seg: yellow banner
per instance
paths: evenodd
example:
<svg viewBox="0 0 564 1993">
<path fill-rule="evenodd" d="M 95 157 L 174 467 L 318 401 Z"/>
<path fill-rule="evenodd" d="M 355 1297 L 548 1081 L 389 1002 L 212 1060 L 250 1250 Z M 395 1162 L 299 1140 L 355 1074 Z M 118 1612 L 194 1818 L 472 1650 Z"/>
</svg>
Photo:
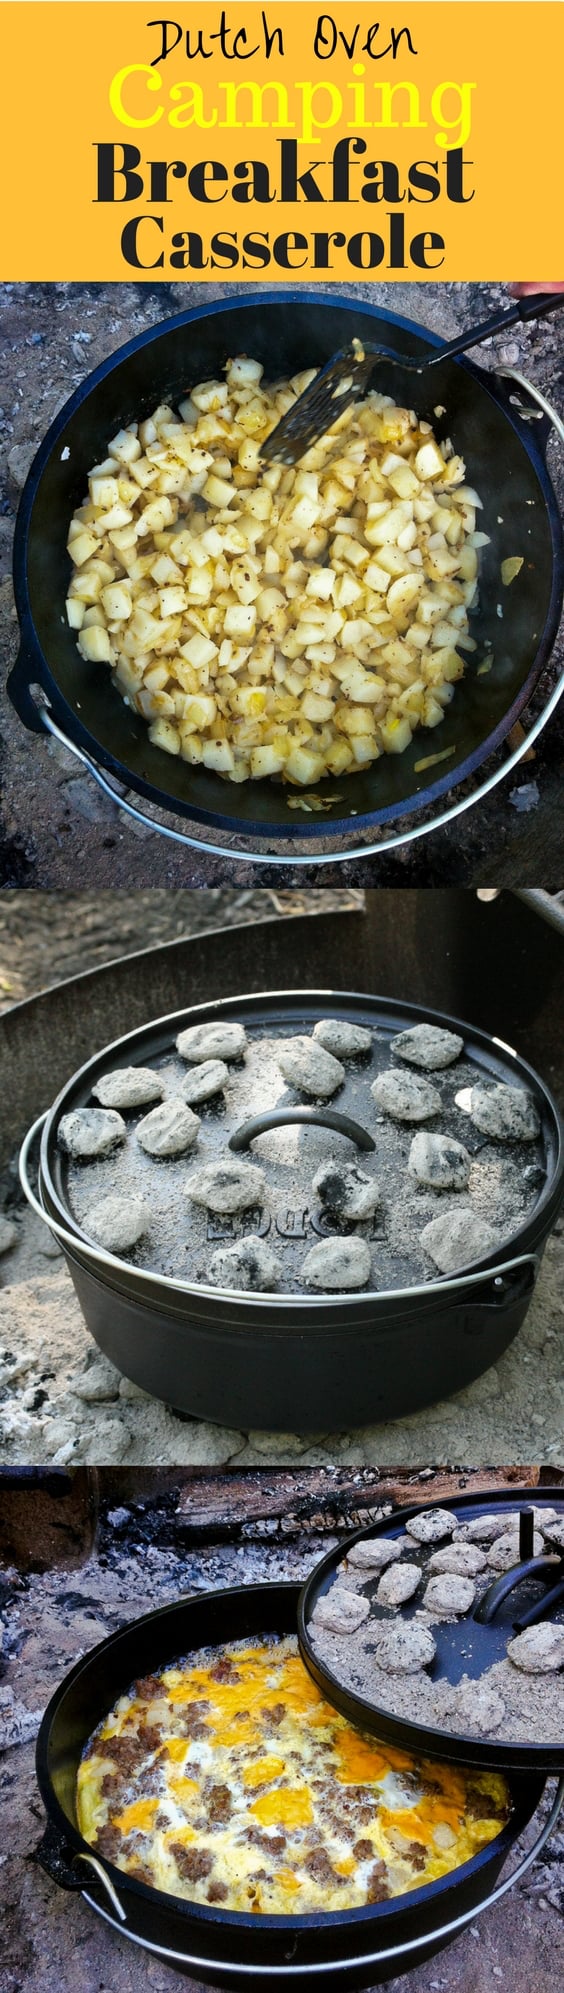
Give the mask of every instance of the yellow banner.
<svg viewBox="0 0 564 1993">
<path fill-rule="evenodd" d="M 429 4 L 420 0 L 380 20 L 373 7 L 347 0 L 327 11 L 291 0 L 220 6 L 208 0 L 158 16 L 137 1 L 17 4 L 1 0 L 3 59 L 1 277 L 5 280 L 255 280 L 352 281 L 376 271 L 387 279 L 555 279 L 561 274 L 562 98 L 564 10 L 557 0 L 547 4 Z"/>
</svg>

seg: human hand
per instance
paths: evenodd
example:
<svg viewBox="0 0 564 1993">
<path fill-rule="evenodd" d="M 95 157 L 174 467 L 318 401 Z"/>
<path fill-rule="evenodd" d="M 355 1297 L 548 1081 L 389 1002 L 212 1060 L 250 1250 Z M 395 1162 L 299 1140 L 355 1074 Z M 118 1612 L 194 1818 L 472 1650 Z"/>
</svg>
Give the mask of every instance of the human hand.
<svg viewBox="0 0 564 1993">
<path fill-rule="evenodd" d="M 564 282 L 522 282 L 510 284 L 509 289 L 516 298 L 532 294 L 538 294 L 555 293 L 564 291 Z"/>
</svg>

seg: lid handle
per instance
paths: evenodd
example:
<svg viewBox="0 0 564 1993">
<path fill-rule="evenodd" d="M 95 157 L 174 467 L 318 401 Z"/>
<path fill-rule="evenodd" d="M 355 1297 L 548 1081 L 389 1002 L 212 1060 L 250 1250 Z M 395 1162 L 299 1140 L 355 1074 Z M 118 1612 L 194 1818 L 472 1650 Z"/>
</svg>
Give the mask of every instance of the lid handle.
<svg viewBox="0 0 564 1993">
<path fill-rule="evenodd" d="M 295 1123 L 324 1126 L 332 1129 L 351 1140 L 362 1151 L 374 1151 L 376 1147 L 373 1137 L 358 1123 L 349 1117 L 329 1108 L 289 1107 L 271 1111 L 248 1120 L 235 1131 L 230 1138 L 228 1146 L 233 1151 L 239 1152 L 248 1149 L 252 1141 L 261 1134 L 277 1127 Z"/>
</svg>

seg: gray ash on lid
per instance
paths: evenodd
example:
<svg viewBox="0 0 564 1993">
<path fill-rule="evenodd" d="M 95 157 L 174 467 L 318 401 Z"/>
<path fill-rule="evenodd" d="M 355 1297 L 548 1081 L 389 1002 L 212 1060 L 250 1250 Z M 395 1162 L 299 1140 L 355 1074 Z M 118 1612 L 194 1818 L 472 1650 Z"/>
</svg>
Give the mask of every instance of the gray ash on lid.
<svg viewBox="0 0 564 1993">
<path fill-rule="evenodd" d="M 371 1261 L 369 1285 L 377 1290 L 420 1284 L 438 1276 L 436 1266 L 421 1244 L 424 1227 L 439 1213 L 451 1214 L 459 1205 L 461 1192 L 433 1192 L 408 1175 L 408 1158 L 415 1130 L 380 1113 L 370 1091 L 377 1073 L 389 1069 L 393 1034 L 372 1032 L 372 1052 L 344 1060 L 344 1080 L 331 1104 L 363 1126 L 374 1136 L 376 1151 L 360 1155 L 349 1140 L 324 1127 L 291 1125 L 269 1132 L 253 1142 L 246 1158 L 264 1171 L 265 1186 L 260 1205 L 236 1215 L 210 1213 L 184 1197 L 186 1179 L 198 1166 L 226 1159 L 230 1135 L 248 1119 L 281 1106 L 303 1106 L 304 1095 L 284 1079 L 277 1061 L 281 1042 L 297 1035 L 313 1039 L 317 1010 L 247 1022 L 244 1058 L 230 1059 L 223 1091 L 196 1105 L 201 1124 L 193 1156 L 154 1160 L 143 1154 L 136 1133 L 144 1111 L 128 1109 L 124 1140 L 103 1159 L 84 1162 L 62 1159 L 62 1180 L 73 1215 L 87 1229 L 87 1208 L 109 1194 L 139 1198 L 151 1209 L 151 1227 L 131 1251 L 133 1265 L 171 1277 L 208 1283 L 211 1254 L 251 1233 L 265 1239 L 282 1263 L 278 1292 L 306 1295 L 302 1264 L 315 1244 L 329 1235 L 355 1236 L 367 1242 Z M 440 1113 L 433 1126 L 463 1142 L 473 1156 L 469 1184 L 462 1200 L 488 1224 L 497 1246 L 515 1234 L 538 1199 L 538 1189 L 525 1180 L 523 1161 L 543 1163 L 543 1145 L 493 1144 L 480 1135 L 457 1102 L 459 1092 L 469 1097 L 477 1066 L 463 1056 L 452 1066 L 432 1073 L 432 1083 L 440 1098 Z M 380 1203 L 371 1218 L 353 1221 L 325 1206 L 313 1188 L 314 1177 L 333 1162 L 356 1167 L 380 1188 Z M 197 1041 L 198 1059 L 188 1062 L 176 1052 L 172 1036 L 170 1048 L 151 1059 L 143 1045 L 142 1066 L 154 1068 L 166 1099 L 182 1097 L 185 1082 L 202 1071 L 211 1054 L 202 1038 Z M 371 1011 L 357 1011 L 360 1024 L 367 1027 Z M 99 1059 L 99 1071 L 108 1071 L 108 1060 Z"/>
<path fill-rule="evenodd" d="M 361 1623 L 337 1633 L 327 1620 L 321 1624 L 315 1607 L 308 1625 L 308 1635 L 317 1658 L 339 1682 L 371 1707 L 411 1724 L 486 1743 L 538 1746 L 556 1750 L 564 1740 L 564 1601 L 545 1620 L 516 1636 L 512 1620 L 539 1596 L 539 1577 L 522 1581 L 509 1617 L 489 1640 L 489 1630 L 474 1618 L 475 1607 L 496 1577 L 486 1560 L 488 1545 L 477 1547 L 484 1565 L 470 1574 L 437 1567 L 436 1558 L 472 1548 L 462 1531 L 474 1525 L 452 1512 L 448 1543 L 441 1523 L 442 1548 L 438 1552 L 431 1526 L 442 1511 L 424 1511 L 389 1538 L 377 1535 L 374 1546 L 389 1542 L 402 1546 L 404 1555 L 419 1564 L 419 1585 L 408 1602 L 384 1610 L 381 1603 L 382 1574 L 368 1565 L 370 1538 L 365 1538 L 341 1559 L 336 1586 L 351 1587 L 371 1609 Z M 560 1525 L 553 1508 L 535 1505 L 538 1541 L 544 1554 L 554 1553 L 554 1577 L 549 1572 L 545 1584 L 556 1583 L 562 1569 L 552 1537 Z M 499 1542 L 506 1536 L 510 1510 L 483 1515 L 490 1532 L 495 1522 Z M 403 1562 L 390 1563 L 383 1576 L 401 1574 Z M 434 1591 L 445 1586 L 445 1606 L 434 1604 Z M 415 1524 L 423 1525 L 425 1541 L 410 1534 Z M 398 1631 L 398 1662 L 394 1663 L 393 1628 Z M 427 1634 L 435 1645 L 433 1653 L 418 1636 Z M 354 1550 L 363 1547 L 362 1563 L 354 1562 Z M 515 1558 L 519 1561 L 519 1542 L 514 1538 Z M 323 1599 L 332 1597 L 330 1584 Z M 406 1636 L 405 1660 L 400 1661 Z"/>
</svg>

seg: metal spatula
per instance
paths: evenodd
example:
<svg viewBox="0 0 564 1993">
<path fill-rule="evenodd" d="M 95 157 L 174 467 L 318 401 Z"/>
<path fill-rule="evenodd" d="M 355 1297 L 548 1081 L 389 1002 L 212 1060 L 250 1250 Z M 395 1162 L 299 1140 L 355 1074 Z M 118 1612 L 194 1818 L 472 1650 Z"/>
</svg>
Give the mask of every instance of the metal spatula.
<svg viewBox="0 0 564 1993">
<path fill-rule="evenodd" d="M 348 347 L 339 350 L 321 370 L 261 446 L 261 459 L 291 465 L 300 459 L 352 403 L 366 395 L 375 368 L 380 361 L 419 374 L 509 328 L 517 322 L 539 317 L 564 306 L 564 292 L 528 295 L 518 300 L 509 308 L 468 329 L 450 341 L 421 355 L 410 355 L 379 342 L 354 340 Z"/>
</svg>

